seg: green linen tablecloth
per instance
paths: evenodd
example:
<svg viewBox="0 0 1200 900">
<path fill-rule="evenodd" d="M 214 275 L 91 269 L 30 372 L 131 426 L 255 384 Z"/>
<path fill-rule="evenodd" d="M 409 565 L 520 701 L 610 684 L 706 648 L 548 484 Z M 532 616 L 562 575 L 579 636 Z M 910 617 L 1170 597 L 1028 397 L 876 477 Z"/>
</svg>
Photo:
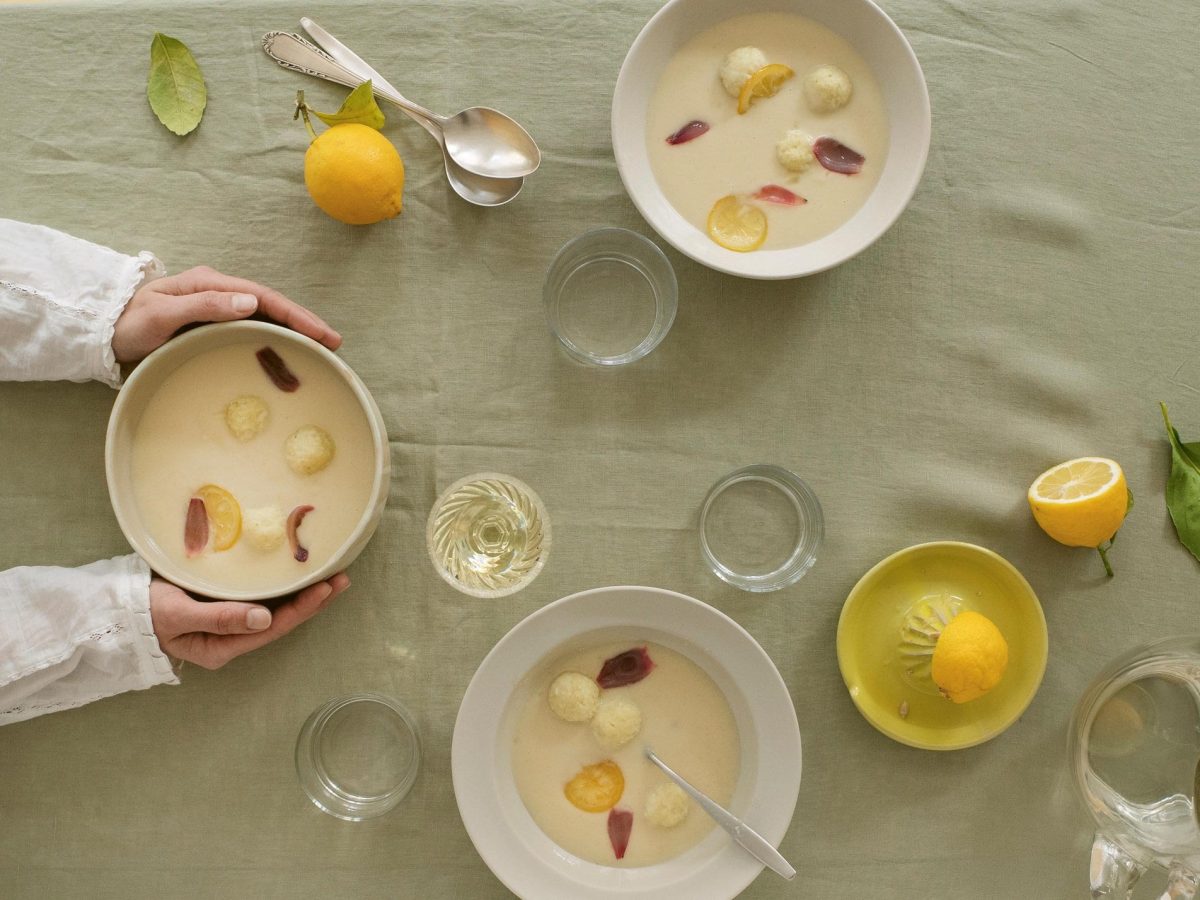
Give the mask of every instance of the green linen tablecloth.
<svg viewBox="0 0 1200 900">
<path fill-rule="evenodd" d="M 452 727 L 462 691 L 487 650 L 519 619 L 565 593 L 615 583 L 659 585 L 702 598 L 746 626 L 775 660 L 794 698 L 804 742 L 804 775 L 795 819 L 782 847 L 801 872 L 791 886 L 765 873 L 745 897 L 1056 898 L 1085 897 L 1089 821 L 1073 794 L 1065 763 L 1066 722 L 1082 689 L 1107 659 L 1139 642 L 1198 629 L 1199 566 L 1176 542 L 1162 499 L 1169 458 L 1156 401 L 1166 399 L 1184 436 L 1200 434 L 1200 367 L 1193 273 L 1200 270 L 1199 6 L 1191 0 L 891 0 L 884 5 L 912 41 L 928 79 L 935 123 L 929 167 L 908 212 L 873 248 L 832 272 L 791 283 L 755 283 L 715 274 L 668 250 L 681 282 L 678 321 L 660 350 L 627 371 L 603 373 L 572 366 L 555 348 L 542 322 L 542 272 L 560 244 L 589 227 L 613 223 L 651 234 L 622 189 L 609 146 L 609 100 L 620 62 L 656 0 L 251 3 L 0 6 L 0 215 L 49 225 L 130 252 L 151 248 L 174 270 L 202 263 L 271 284 L 318 311 L 346 336 L 342 354 L 370 386 L 388 422 L 395 473 L 387 512 L 346 597 L 294 635 L 216 672 L 185 668 L 182 686 L 132 694 L 0 729 L 0 896 L 5 898 L 254 897 L 506 897 L 475 853 L 457 816 L 448 765 Z M 833 639 L 841 603 L 858 577 L 883 556 L 908 544 L 945 537 L 983 543 L 1014 562 L 1041 596 L 1050 630 L 1050 659 L 1043 687 L 1025 716 L 997 741 L 959 753 L 917 752 L 879 735 L 853 708 L 837 671 Z M 412 96 L 441 111 L 479 102 L 509 111 L 540 139 L 546 161 L 515 204 L 491 212 L 470 207 L 448 192 L 433 142 L 396 114 L 386 127 L 409 167 L 402 218 L 363 230 L 337 224 L 314 208 L 301 183 L 306 132 L 291 119 L 296 88 L 328 108 L 345 92 L 279 68 L 258 49 L 264 31 L 295 28 L 304 13 L 331 29 Z M 0 564 L 77 564 L 128 551 L 107 501 L 101 453 L 113 393 L 100 385 L 0 384 Z M 396 696 L 416 713 L 425 743 L 424 769 L 410 799 L 383 819 L 350 825 L 319 813 L 299 791 L 292 765 L 293 740 L 307 713 L 330 696 L 368 688 Z M 697 506 L 716 477 L 748 462 L 779 462 L 808 478 L 823 502 L 828 534 L 815 569 L 797 585 L 766 597 L 740 593 L 707 574 L 696 539 Z M 555 546 L 542 576 L 516 597 L 486 602 L 457 594 L 436 577 L 423 550 L 424 522 L 436 493 L 460 476 L 484 469 L 513 473 L 538 489 L 553 518 Z M 1139 501 L 1115 548 L 1116 580 L 1105 581 L 1096 554 L 1056 546 L 1033 525 L 1023 494 L 1032 478 L 1058 460 L 1096 453 L 1121 460 Z M 179 140 L 154 121 L 143 90 L 153 31 L 183 38 L 205 69 L 210 103 L 198 132 Z M 1145 878 L 1137 896 L 1157 896 L 1162 879 Z"/>
</svg>

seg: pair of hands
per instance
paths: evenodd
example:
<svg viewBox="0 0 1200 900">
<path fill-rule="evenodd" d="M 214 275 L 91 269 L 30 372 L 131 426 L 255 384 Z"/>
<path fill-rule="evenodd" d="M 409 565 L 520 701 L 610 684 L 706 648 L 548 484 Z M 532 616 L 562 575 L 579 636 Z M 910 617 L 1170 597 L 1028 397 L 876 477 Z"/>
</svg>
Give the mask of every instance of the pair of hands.
<svg viewBox="0 0 1200 900">
<path fill-rule="evenodd" d="M 258 314 L 310 337 L 334 351 L 341 345 L 341 336 L 320 318 L 278 292 L 254 282 L 229 276 L 203 266 L 149 282 L 135 293 L 116 323 L 111 346 L 119 364 L 136 363 L 167 341 L 182 328 L 193 323 L 232 321 Z M 155 633 L 165 653 L 210 669 L 218 668 L 234 658 L 276 640 L 316 614 L 351 584 L 344 572 L 328 580 L 311 586 L 270 612 L 265 606 L 236 602 L 200 602 L 166 581 L 154 578 L 150 586 L 150 609 Z"/>
</svg>

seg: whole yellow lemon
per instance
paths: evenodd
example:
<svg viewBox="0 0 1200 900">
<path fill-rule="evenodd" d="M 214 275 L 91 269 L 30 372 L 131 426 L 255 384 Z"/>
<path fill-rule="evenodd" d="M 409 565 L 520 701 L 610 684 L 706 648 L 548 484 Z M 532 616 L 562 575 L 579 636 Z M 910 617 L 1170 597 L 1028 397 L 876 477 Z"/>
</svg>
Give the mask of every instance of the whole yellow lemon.
<svg viewBox="0 0 1200 900">
<path fill-rule="evenodd" d="M 368 225 L 400 214 L 405 175 L 403 161 L 395 148 L 379 131 L 362 124 L 340 124 L 331 127 L 313 140 L 305 155 L 305 184 L 315 204 L 328 215 L 347 224 Z"/>
</svg>

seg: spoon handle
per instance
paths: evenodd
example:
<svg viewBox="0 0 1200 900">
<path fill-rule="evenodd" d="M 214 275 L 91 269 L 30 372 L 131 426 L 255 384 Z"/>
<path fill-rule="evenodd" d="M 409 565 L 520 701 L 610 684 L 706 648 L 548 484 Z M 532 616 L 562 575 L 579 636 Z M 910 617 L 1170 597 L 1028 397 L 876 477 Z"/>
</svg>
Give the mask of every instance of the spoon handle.
<svg viewBox="0 0 1200 900">
<path fill-rule="evenodd" d="M 644 751 L 647 758 L 696 801 L 717 824 L 730 834 L 734 841 L 770 869 L 789 881 L 795 877 L 796 871 L 776 849 L 773 845 L 746 824 L 689 783 L 663 762 L 648 746 Z"/>
<path fill-rule="evenodd" d="M 371 80 L 374 92 L 378 95 L 393 102 L 392 96 L 403 99 L 399 92 L 371 66 L 339 40 L 308 17 L 302 17 L 300 21 L 302 27 L 323 51 L 342 66 L 358 75 L 362 81 Z M 430 119 L 415 113 L 401 105 L 397 104 L 402 111 L 414 121 L 421 125 L 441 143 L 441 131 Z"/>
<path fill-rule="evenodd" d="M 264 52 L 282 66 L 302 73 L 353 88 L 368 80 L 317 47 L 294 34 L 275 31 L 263 35 L 262 44 Z M 424 118 L 436 125 L 441 123 L 436 115 L 399 95 L 394 89 L 389 90 L 373 82 L 373 92 L 384 99 L 419 117 Z"/>
</svg>

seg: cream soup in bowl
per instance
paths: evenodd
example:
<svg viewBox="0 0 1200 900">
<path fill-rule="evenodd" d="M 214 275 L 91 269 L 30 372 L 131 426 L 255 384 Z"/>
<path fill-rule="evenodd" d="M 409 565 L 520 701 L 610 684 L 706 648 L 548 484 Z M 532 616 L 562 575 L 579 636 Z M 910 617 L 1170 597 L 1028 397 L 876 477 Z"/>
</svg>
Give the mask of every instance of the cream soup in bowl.
<svg viewBox="0 0 1200 900">
<path fill-rule="evenodd" d="M 646 134 L 651 167 L 665 196 L 687 221 L 720 245 L 741 252 L 795 247 L 823 237 L 849 221 L 874 189 L 887 157 L 889 127 L 882 92 L 867 62 L 843 37 L 805 16 L 772 12 L 736 16 L 705 30 L 680 48 L 662 72 L 650 102 Z M 713 212 L 719 201 L 731 196 L 758 213 L 739 246 L 740 235 L 722 235 Z M 757 98 L 749 81 L 765 68 L 764 89 L 772 94 Z M 773 68 L 779 84 L 766 84 Z M 740 88 L 746 89 L 746 104 L 739 103 Z M 833 154 L 831 141 L 846 149 Z"/>
<path fill-rule="evenodd" d="M 650 865 L 668 860 L 698 843 L 715 824 L 643 756 L 649 746 L 691 783 L 720 804 L 728 805 L 736 785 L 740 762 L 740 743 L 732 711 L 716 683 L 685 655 L 654 643 L 607 642 L 546 660 L 529 678 L 546 686 L 530 695 L 515 731 L 512 759 L 518 791 L 531 816 L 552 840 L 575 855 L 598 864 L 626 867 Z M 619 672 L 640 666 L 642 670 L 622 679 Z"/>
<path fill-rule="evenodd" d="M 801 774 L 801 742 L 794 709 L 785 684 L 767 655 L 746 631 L 711 606 L 680 594 L 652 587 L 610 587 L 584 591 L 553 602 L 520 621 L 486 656 L 466 689 L 454 728 L 451 759 L 455 797 L 468 834 L 483 860 L 507 887 L 525 900 L 628 898 L 679 900 L 734 898 L 763 868 L 720 828 L 710 827 L 702 810 L 693 803 L 677 825 L 658 825 L 682 844 L 633 860 L 641 819 L 663 823 L 675 802 L 650 804 L 660 776 L 634 766 L 633 742 L 592 755 L 593 741 L 612 741 L 629 732 L 629 712 L 594 720 L 606 700 L 629 699 L 641 710 L 641 733 L 669 765 L 678 766 L 684 776 L 706 777 L 695 764 L 697 749 L 676 741 L 674 761 L 661 746 L 662 729 L 673 729 L 658 692 L 675 693 L 681 678 L 713 686 L 719 697 L 702 690 L 717 710 L 727 709 L 736 735 L 736 774 L 726 806 L 776 846 L 783 839 L 795 809 Z M 542 799 L 566 813 L 557 800 L 575 779 L 574 766 L 611 761 L 630 769 L 630 781 L 616 807 L 634 814 L 624 861 L 615 864 L 609 830 L 610 810 L 586 814 L 587 840 L 598 859 L 538 812 L 539 798 L 522 796 L 521 781 L 537 774 L 525 751 L 548 754 L 537 729 L 521 731 L 545 711 L 550 685 L 570 669 L 582 679 L 555 692 L 558 709 L 569 711 L 584 682 L 593 681 L 600 690 L 592 720 L 560 723 L 581 755 L 560 757 Z M 598 679 L 611 656 L 644 648 L 656 666 L 644 680 L 627 686 L 601 687 Z M 612 799 L 601 795 L 611 777 L 603 770 L 594 773 L 602 791 L 582 779 L 569 788 L 576 798 L 598 809 Z M 718 712 L 713 729 L 733 744 Z M 687 825 L 703 832 L 693 844 L 682 829 Z M 701 716 L 674 719 L 676 723 L 697 723 Z M 706 785 L 720 795 L 720 777 Z"/>
<path fill-rule="evenodd" d="M 105 456 L 110 493 L 119 523 L 133 547 L 163 577 L 199 594 L 226 599 L 263 599 L 289 593 L 328 576 L 348 564 L 366 544 L 381 517 L 391 469 L 386 434 L 379 411 L 361 381 L 339 358 L 314 342 L 284 328 L 258 321 L 205 326 L 173 339 L 140 364 L 120 392 L 110 420 Z"/>
<path fill-rule="evenodd" d="M 784 280 L 816 273 L 846 261 L 875 242 L 902 213 L 918 185 L 926 163 L 931 133 L 929 98 L 920 66 L 903 33 L 872 0 L 750 0 L 732 5 L 726 0 L 669 0 L 640 31 L 621 66 L 613 96 L 611 124 L 613 150 L 620 176 L 633 203 L 656 232 L 681 252 L 711 269 L 743 277 Z M 737 238 L 753 231 L 740 227 L 765 218 L 768 227 L 761 243 Z M 693 181 L 663 160 L 684 161 L 693 155 L 699 171 Z M 820 140 L 821 157 L 836 168 L 847 169 L 861 156 L 858 172 L 833 171 L 808 159 Z M 738 79 L 760 73 L 741 113 Z M 700 119 L 709 130 L 690 129 L 691 140 L 672 145 L 665 142 L 693 122 Z M 722 245 L 709 235 L 709 218 L 715 216 L 727 238 Z M 787 202 L 790 194 L 809 202 Z M 743 149 L 741 137 L 754 138 Z M 721 159 L 702 159 L 715 152 Z"/>
</svg>

